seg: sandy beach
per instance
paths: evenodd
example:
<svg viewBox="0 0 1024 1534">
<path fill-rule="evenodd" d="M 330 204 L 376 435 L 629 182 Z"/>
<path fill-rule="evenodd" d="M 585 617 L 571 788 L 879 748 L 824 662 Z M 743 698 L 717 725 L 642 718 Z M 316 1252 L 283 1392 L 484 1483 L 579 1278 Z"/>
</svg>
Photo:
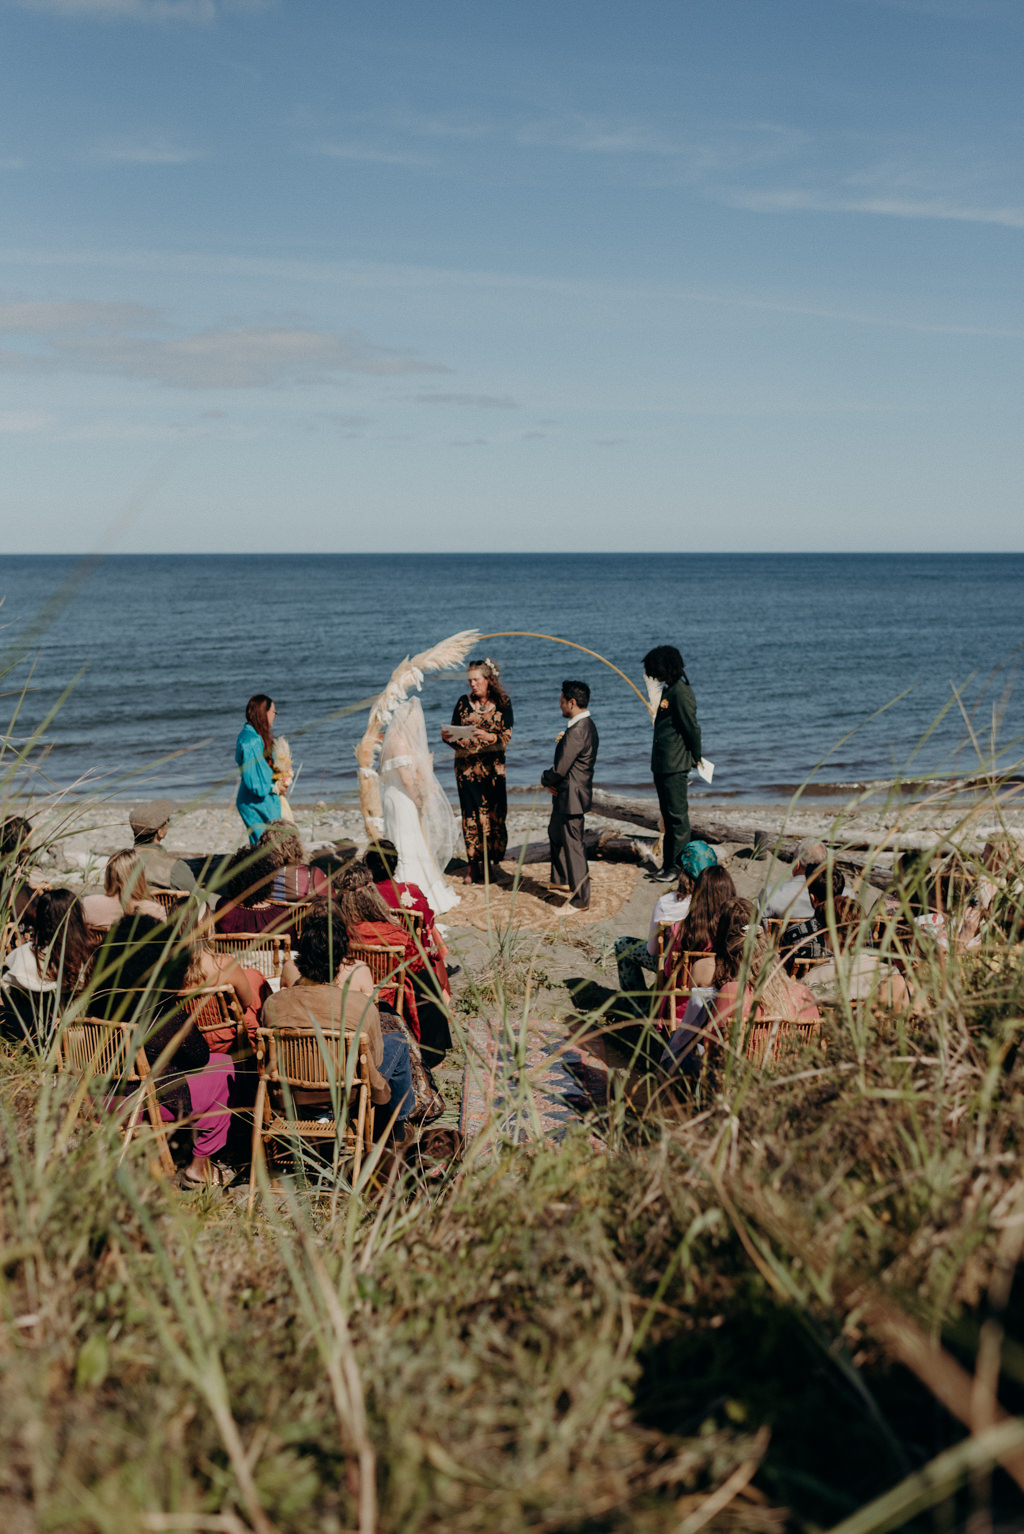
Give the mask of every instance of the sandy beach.
<svg viewBox="0 0 1024 1534">
<path fill-rule="evenodd" d="M 966 849 L 980 850 L 990 836 L 1008 830 L 1024 837 L 1024 792 L 1015 784 L 997 795 L 975 800 L 947 793 L 880 805 L 859 797 L 845 803 L 810 799 L 789 803 L 720 803 L 706 797 L 692 807 L 694 830 L 713 824 L 722 861 L 751 844 L 753 828 L 771 839 L 819 836 L 838 849 L 883 849 L 878 861 L 883 868 L 897 849 L 934 845 L 950 834 Z M 101 887 L 104 864 L 112 852 L 133 845 L 128 816 L 133 800 L 58 796 L 5 804 L 4 814 L 24 814 L 34 823 L 40 873 L 50 882 L 77 888 Z M 179 855 L 228 854 L 245 843 L 244 829 L 232 800 L 211 800 L 198 804 L 184 804 L 173 815 L 165 847 Z M 310 854 L 347 838 L 363 850 L 367 837 L 358 804 L 318 802 L 293 804 L 297 828 Z M 521 843 L 545 841 L 549 800 L 538 790 L 536 797 L 520 790 L 509 797 L 510 860 Z M 586 825 L 601 835 L 648 839 L 654 834 L 628 822 L 591 813 Z"/>
</svg>

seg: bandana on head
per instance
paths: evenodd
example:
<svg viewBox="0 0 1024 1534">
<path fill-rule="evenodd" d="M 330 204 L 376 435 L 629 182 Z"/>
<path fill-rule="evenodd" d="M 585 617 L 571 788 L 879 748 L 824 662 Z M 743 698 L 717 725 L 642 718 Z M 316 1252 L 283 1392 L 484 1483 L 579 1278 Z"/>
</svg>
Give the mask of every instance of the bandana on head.
<svg viewBox="0 0 1024 1534">
<path fill-rule="evenodd" d="M 717 855 L 709 845 L 701 841 L 691 841 L 684 848 L 678 863 L 680 870 L 685 872 L 695 879 L 706 868 L 717 864 Z"/>
</svg>

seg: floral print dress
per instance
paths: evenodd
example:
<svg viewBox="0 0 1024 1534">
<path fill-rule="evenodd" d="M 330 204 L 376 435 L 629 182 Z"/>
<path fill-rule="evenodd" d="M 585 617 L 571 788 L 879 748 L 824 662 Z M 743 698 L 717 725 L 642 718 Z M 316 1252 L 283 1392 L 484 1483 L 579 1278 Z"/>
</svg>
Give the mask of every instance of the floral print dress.
<svg viewBox="0 0 1024 1534">
<path fill-rule="evenodd" d="M 452 742 L 455 753 L 455 770 L 467 857 L 473 874 L 482 879 L 485 856 L 489 865 L 496 865 L 504 858 L 507 848 L 507 804 L 505 752 L 512 733 L 514 720 L 511 702 L 503 706 L 462 695 L 453 709 L 451 725 L 481 729 L 497 736 L 496 743 Z"/>
</svg>

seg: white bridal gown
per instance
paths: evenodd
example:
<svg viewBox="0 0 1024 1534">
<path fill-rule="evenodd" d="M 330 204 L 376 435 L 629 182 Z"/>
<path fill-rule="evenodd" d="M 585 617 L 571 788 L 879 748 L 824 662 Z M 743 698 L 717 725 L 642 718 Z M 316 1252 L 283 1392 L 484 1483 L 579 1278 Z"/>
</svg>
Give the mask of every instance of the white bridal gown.
<svg viewBox="0 0 1024 1534">
<path fill-rule="evenodd" d="M 424 834 L 416 804 L 404 788 L 399 768 L 411 766 L 412 758 L 396 757 L 381 765 L 380 786 L 386 838 L 393 842 L 398 852 L 397 881 L 419 886 L 437 916 L 458 904 L 459 896 L 447 883 Z"/>
<path fill-rule="evenodd" d="M 393 842 L 398 852 L 397 880 L 418 885 L 438 916 L 458 903 L 459 897 L 443 878 L 443 869 L 454 854 L 459 830 L 457 819 L 433 770 L 433 759 L 429 750 L 423 713 L 417 697 L 402 702 L 395 710 L 382 741 L 379 776 L 386 837 Z"/>
</svg>

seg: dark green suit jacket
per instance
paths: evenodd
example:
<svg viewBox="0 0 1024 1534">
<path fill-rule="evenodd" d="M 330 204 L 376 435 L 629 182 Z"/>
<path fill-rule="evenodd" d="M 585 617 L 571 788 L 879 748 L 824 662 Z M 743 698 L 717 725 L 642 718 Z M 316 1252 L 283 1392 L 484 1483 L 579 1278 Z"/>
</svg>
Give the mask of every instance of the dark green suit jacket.
<svg viewBox="0 0 1024 1534">
<path fill-rule="evenodd" d="M 702 757 L 701 731 L 697 721 L 695 696 L 688 683 L 681 678 L 665 690 L 657 711 L 654 729 L 651 764 L 652 774 L 663 775 L 690 771 Z"/>
</svg>

